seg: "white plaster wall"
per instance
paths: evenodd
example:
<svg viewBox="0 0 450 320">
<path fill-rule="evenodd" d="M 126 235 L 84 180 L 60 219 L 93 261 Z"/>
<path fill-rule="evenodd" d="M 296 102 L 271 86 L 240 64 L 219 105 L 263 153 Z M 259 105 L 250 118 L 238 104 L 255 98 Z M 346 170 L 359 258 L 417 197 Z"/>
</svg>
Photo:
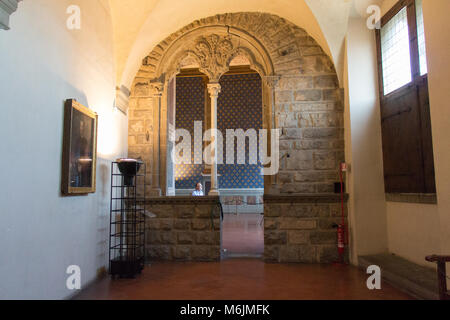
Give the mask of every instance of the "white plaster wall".
<svg viewBox="0 0 450 320">
<path fill-rule="evenodd" d="M 347 95 L 346 99 L 345 120 L 346 158 L 352 168 L 347 176 L 348 190 L 350 195 L 349 202 L 349 218 L 351 226 L 352 246 L 351 256 L 354 264 L 358 255 L 376 254 L 387 251 L 387 234 L 386 207 L 384 195 L 384 187 L 380 112 L 378 94 L 375 35 L 373 30 L 367 29 L 365 18 L 350 18 L 347 36 L 346 49 L 346 67 L 345 88 Z"/>
<path fill-rule="evenodd" d="M 71 296 L 74 292 L 66 289 L 66 267 L 73 264 L 81 266 L 82 286 L 95 279 L 97 269 L 107 264 L 108 255 L 109 211 L 109 174 L 110 160 L 127 154 L 127 116 L 112 110 L 115 93 L 115 79 L 111 21 L 107 1 L 91 0 L 25 0 L 19 4 L 19 9 L 11 18 L 11 31 L 0 31 L 0 103 L 1 107 L 0 126 L 0 246 L 0 299 L 21 298 L 57 299 Z M 60 179 L 63 125 L 63 103 L 66 98 L 74 98 L 99 113 L 97 192 L 88 196 L 60 197 Z M 66 28 L 66 8 L 73 3 L 79 5 L 82 13 L 81 30 L 71 31 Z"/>
<path fill-rule="evenodd" d="M 450 71 L 450 27 L 448 15 L 450 11 L 450 1 L 446 0 L 425 0 L 423 4 L 425 32 L 427 50 L 429 77 L 429 88 L 432 129 L 437 192 L 438 208 L 440 223 L 439 225 L 441 246 L 435 250 L 443 254 L 450 255 L 450 136 L 450 110 L 449 103 L 450 83 L 449 79 Z"/>
<path fill-rule="evenodd" d="M 425 256 L 435 253 L 439 253 L 440 243 L 439 220 L 438 209 L 436 205 L 407 203 L 387 202 L 388 240 L 389 238 L 389 252 L 393 253 L 418 264 L 430 267 L 435 267 L 435 264 L 431 263 L 425 261 Z"/>
<path fill-rule="evenodd" d="M 450 29 L 448 15 L 450 11 L 450 1 L 446 0 L 425 0 L 423 4 L 425 32 L 428 62 L 429 80 L 429 88 L 432 130 L 438 206 L 439 222 L 440 247 L 430 253 L 438 251 L 442 255 L 450 255 L 450 141 L 449 137 L 450 119 L 449 97 L 450 87 L 449 74 L 450 76 Z M 450 286 L 450 279 L 447 279 L 447 285 Z"/>
<path fill-rule="evenodd" d="M 381 15 L 383 16 L 400 0 L 383 0 L 383 3 L 381 5 Z"/>
<path fill-rule="evenodd" d="M 127 61 L 130 49 L 133 45 L 142 26 L 151 11 L 160 0 L 110 0 L 112 18 L 114 31 L 114 40 L 116 69 L 117 79 L 119 79 L 123 70 L 125 62 Z"/>
</svg>

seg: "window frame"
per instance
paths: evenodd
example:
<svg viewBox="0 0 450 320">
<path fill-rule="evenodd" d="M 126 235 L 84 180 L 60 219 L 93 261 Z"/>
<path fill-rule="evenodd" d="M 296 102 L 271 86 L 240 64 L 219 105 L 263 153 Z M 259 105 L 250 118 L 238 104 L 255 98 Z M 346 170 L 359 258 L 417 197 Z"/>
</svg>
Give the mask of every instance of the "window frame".
<svg viewBox="0 0 450 320">
<path fill-rule="evenodd" d="M 381 19 L 381 27 L 380 29 L 376 29 L 377 57 L 378 72 L 379 92 L 380 100 L 382 101 L 387 98 L 395 96 L 404 91 L 403 89 L 413 86 L 419 83 L 427 82 L 428 74 L 420 75 L 420 60 L 419 55 L 418 32 L 416 9 L 416 0 L 399 0 Z M 384 80 L 382 60 L 381 35 L 381 28 L 385 26 L 387 23 L 405 7 L 407 8 L 407 16 L 409 39 L 411 74 L 411 81 L 403 86 L 387 94 L 384 93 Z"/>
<path fill-rule="evenodd" d="M 420 64 L 418 30 L 416 8 L 416 0 L 399 0 L 382 18 L 379 24 L 383 27 L 406 6 L 410 53 L 411 75 L 411 81 L 399 88 L 387 94 L 384 94 L 384 80 L 382 60 L 381 35 L 381 28 L 375 30 L 377 54 L 377 60 L 382 139 L 385 193 L 388 201 L 435 203 L 436 200 L 428 201 L 435 198 L 436 187 L 432 136 L 428 84 L 428 69 L 424 75 L 420 75 Z M 401 163 L 403 154 L 394 152 L 391 156 L 388 151 L 393 145 L 392 141 L 398 140 L 391 136 L 393 127 L 388 124 L 395 118 L 401 130 L 414 131 L 410 141 L 406 140 L 410 152 L 416 152 L 415 157 L 411 159 L 412 171 L 405 170 Z M 418 199 L 411 201 L 412 195 L 420 195 Z M 399 195 L 403 197 L 407 195 L 407 200 L 399 200 Z M 415 95 L 417 96 L 413 102 L 407 102 Z M 432 197 L 425 201 L 423 195 Z M 397 168 L 394 174 L 392 168 Z M 409 179 L 409 184 L 404 182 Z"/>
</svg>

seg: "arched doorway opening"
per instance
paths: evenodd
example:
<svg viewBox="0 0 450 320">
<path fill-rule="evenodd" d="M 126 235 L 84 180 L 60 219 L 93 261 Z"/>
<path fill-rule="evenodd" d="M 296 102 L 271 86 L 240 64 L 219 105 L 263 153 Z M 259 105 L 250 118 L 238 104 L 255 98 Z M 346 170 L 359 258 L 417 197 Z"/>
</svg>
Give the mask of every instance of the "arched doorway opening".
<svg viewBox="0 0 450 320">
<path fill-rule="evenodd" d="M 220 194 L 221 202 L 225 212 L 222 227 L 222 258 L 245 257 L 262 258 L 264 253 L 263 201 L 264 189 L 264 178 L 261 174 L 262 166 L 261 160 L 258 156 L 257 142 L 259 133 L 262 129 L 263 116 L 262 99 L 262 78 L 256 71 L 251 69 L 249 64 L 244 57 L 238 57 L 235 62 L 230 64 L 230 71 L 224 74 L 220 79 L 221 91 L 218 101 L 218 129 L 224 134 L 224 153 L 226 160 L 232 159 L 234 161 L 226 161 L 218 167 Z"/>
<path fill-rule="evenodd" d="M 264 249 L 263 222 L 262 218 L 263 208 L 264 178 L 261 174 L 262 165 L 258 158 L 257 142 L 259 132 L 262 128 L 263 117 L 262 102 L 262 80 L 257 71 L 251 69 L 249 60 L 244 56 L 236 56 L 230 63 L 229 71 L 222 75 L 219 81 L 220 93 L 217 103 L 217 128 L 222 138 L 218 147 L 222 151 L 218 165 L 218 185 L 220 198 L 224 212 L 224 218 L 221 226 L 222 234 L 222 257 L 243 256 L 263 257 Z M 211 107 L 207 84 L 210 79 L 199 70 L 199 66 L 195 61 L 187 57 L 181 64 L 180 72 L 175 77 L 175 129 L 188 132 L 191 138 L 189 151 L 176 147 L 175 153 L 189 152 L 190 156 L 187 163 L 174 163 L 175 195 L 191 195 L 196 184 L 201 182 L 205 194 L 209 193 L 211 186 L 211 166 L 204 161 L 198 162 L 199 155 L 209 143 L 203 142 L 203 150 L 196 149 L 194 138 L 196 130 L 202 131 L 202 141 L 206 131 L 211 128 Z M 181 136 L 176 135 L 176 143 L 182 142 Z"/>
</svg>

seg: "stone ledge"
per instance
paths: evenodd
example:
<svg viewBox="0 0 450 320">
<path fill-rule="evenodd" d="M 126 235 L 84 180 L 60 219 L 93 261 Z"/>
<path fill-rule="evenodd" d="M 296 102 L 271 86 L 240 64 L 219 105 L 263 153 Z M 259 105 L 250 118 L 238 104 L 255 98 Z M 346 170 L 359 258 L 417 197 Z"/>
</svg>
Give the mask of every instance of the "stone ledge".
<svg viewBox="0 0 450 320">
<path fill-rule="evenodd" d="M 272 194 L 264 194 L 264 203 L 306 203 L 310 204 L 319 203 L 339 203 L 341 200 L 341 195 L 332 193 L 326 193 L 324 194 L 290 194 L 286 195 Z M 349 195 L 348 194 L 344 194 L 344 199 L 347 203 Z"/>
<path fill-rule="evenodd" d="M 161 204 L 213 204 L 220 203 L 219 196 L 203 196 L 199 197 L 189 196 L 164 196 L 160 197 L 150 197 L 146 199 L 146 204 L 150 205 Z"/>
<path fill-rule="evenodd" d="M 437 204 L 437 198 L 436 194 L 432 194 L 410 193 L 412 194 L 404 193 L 386 193 L 385 195 L 386 201 L 391 202 L 415 203 L 430 204 Z"/>
<path fill-rule="evenodd" d="M 399 289 L 417 298 L 422 299 L 436 300 L 439 299 L 438 290 L 438 281 L 436 271 L 431 268 L 421 266 L 389 253 L 380 254 L 367 256 L 358 256 L 359 267 L 366 270 L 369 265 L 378 265 L 381 269 L 381 275 L 382 279 Z"/>
</svg>

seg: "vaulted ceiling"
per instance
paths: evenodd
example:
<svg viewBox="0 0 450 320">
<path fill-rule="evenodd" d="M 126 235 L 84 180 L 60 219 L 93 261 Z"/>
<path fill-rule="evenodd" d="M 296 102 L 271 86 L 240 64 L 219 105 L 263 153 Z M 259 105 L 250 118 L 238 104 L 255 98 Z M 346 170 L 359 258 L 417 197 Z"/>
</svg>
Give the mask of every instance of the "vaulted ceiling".
<svg viewBox="0 0 450 320">
<path fill-rule="evenodd" d="M 364 16 L 366 7 L 373 2 L 380 3 L 381 0 L 258 0 L 118 0 L 109 0 L 113 24 L 117 82 L 126 86 L 130 86 L 143 58 L 161 41 L 165 38 L 193 21 L 220 13 L 237 12 L 263 12 L 275 14 L 288 20 L 306 30 L 322 47 L 334 62 L 339 76 L 341 76 L 343 68 L 344 46 L 349 16 Z"/>
</svg>

